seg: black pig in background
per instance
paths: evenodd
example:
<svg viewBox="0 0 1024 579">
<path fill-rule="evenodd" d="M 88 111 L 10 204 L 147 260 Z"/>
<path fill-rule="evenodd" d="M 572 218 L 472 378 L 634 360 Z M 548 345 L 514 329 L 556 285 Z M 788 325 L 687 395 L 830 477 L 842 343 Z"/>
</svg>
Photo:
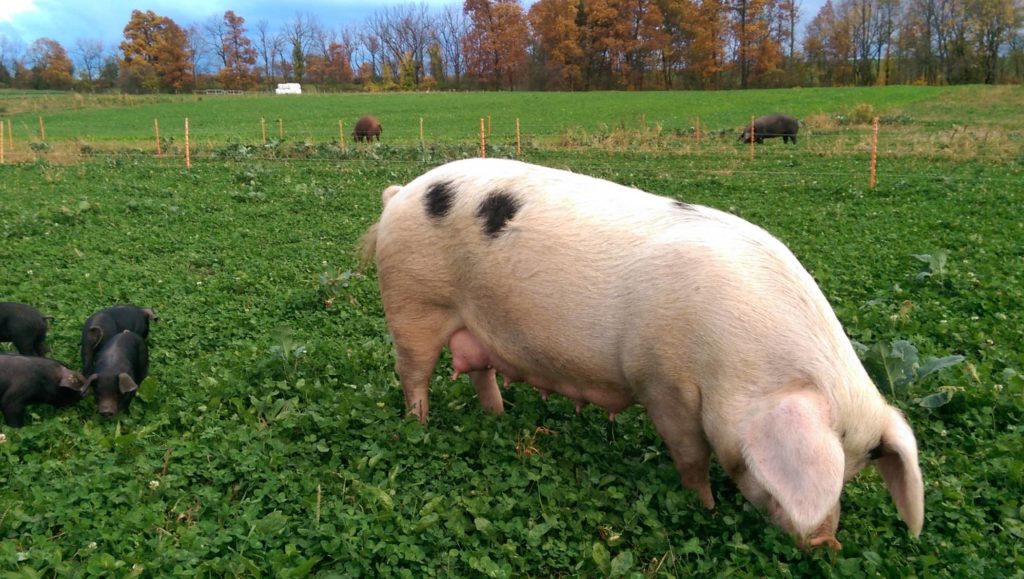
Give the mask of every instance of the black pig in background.
<svg viewBox="0 0 1024 579">
<path fill-rule="evenodd" d="M 21 355 L 32 356 L 45 356 L 50 350 L 46 343 L 47 325 L 47 318 L 34 308 L 25 304 L 10 302 L 0 302 L 0 342 L 11 342 Z"/>
</svg>

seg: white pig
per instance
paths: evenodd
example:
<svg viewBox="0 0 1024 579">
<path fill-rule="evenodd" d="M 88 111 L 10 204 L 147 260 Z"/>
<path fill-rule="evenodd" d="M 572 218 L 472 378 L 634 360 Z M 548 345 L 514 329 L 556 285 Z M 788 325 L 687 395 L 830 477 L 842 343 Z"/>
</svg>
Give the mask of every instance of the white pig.
<svg viewBox="0 0 1024 579">
<path fill-rule="evenodd" d="M 887 404 L 864 370 L 831 307 L 809 273 L 782 243 L 759 227 L 730 214 L 661 197 L 594 178 L 509 160 L 472 159 L 453 162 L 429 171 L 403 187 L 392 186 L 383 193 L 384 211 L 363 240 L 364 256 L 375 257 L 387 325 L 396 349 L 396 368 L 409 410 L 425 423 L 428 415 L 428 384 L 443 346 L 450 345 L 455 372 L 468 372 L 484 407 L 499 414 L 503 404 L 494 373 L 531 384 L 544 394 L 555 392 L 617 412 L 634 403 L 644 406 L 671 453 L 683 483 L 709 508 L 715 506 L 708 478 L 711 449 L 745 496 L 803 545 L 841 547 L 835 537 L 842 486 L 871 461 L 879 468 L 901 516 L 915 537 L 923 527 L 923 489 L 914 434 L 900 412 Z"/>
</svg>

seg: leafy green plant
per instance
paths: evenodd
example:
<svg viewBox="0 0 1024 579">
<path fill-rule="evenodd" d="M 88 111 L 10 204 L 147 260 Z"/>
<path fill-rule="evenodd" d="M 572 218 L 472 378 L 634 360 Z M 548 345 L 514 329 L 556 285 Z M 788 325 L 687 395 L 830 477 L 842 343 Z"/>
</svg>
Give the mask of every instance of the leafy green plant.
<svg viewBox="0 0 1024 579">
<path fill-rule="evenodd" d="M 946 273 L 946 266 L 949 254 L 947 250 L 943 249 L 939 249 L 930 254 L 915 254 L 912 256 L 923 264 L 921 271 L 915 277 L 916 280 L 923 280 L 933 276 L 942 278 Z"/>
<path fill-rule="evenodd" d="M 920 362 L 918 349 L 906 340 L 897 340 L 888 345 L 880 341 L 869 348 L 861 344 L 855 344 L 857 351 L 879 388 L 887 391 L 890 395 L 900 398 L 905 397 L 912 385 L 943 369 L 957 365 L 964 361 L 964 357 L 960 355 L 953 355 L 940 358 L 930 357 Z M 921 405 L 930 408 L 936 408 L 949 402 L 955 389 L 943 388 L 921 400 Z"/>
</svg>

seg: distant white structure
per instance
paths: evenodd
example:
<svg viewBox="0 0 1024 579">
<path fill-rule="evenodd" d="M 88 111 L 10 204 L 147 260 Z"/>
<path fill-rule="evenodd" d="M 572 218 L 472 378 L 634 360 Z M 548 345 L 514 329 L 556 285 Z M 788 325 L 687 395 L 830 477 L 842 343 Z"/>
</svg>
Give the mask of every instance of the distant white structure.
<svg viewBox="0 0 1024 579">
<path fill-rule="evenodd" d="M 276 88 L 275 91 L 276 94 L 302 94 L 301 83 L 279 83 Z"/>
</svg>

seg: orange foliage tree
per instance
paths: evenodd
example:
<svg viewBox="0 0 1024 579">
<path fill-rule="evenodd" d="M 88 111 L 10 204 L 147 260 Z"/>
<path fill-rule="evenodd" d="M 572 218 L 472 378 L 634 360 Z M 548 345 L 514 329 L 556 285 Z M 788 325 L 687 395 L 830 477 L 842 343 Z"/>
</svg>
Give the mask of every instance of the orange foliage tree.
<svg viewBox="0 0 1024 579">
<path fill-rule="evenodd" d="M 224 34 L 222 42 L 222 52 L 224 60 L 224 66 L 218 73 L 218 78 L 224 88 L 232 90 L 248 90 L 258 83 L 258 75 L 255 68 L 257 53 L 250 39 L 246 36 L 245 19 L 230 10 L 224 13 Z"/>
<path fill-rule="evenodd" d="M 32 62 L 31 71 L 35 88 L 63 90 L 71 89 L 73 65 L 66 51 L 60 43 L 50 38 L 40 38 L 33 43 L 29 49 L 29 57 Z"/>
<path fill-rule="evenodd" d="M 123 55 L 120 64 L 120 85 L 126 90 L 131 92 L 167 90 L 180 91 L 185 87 L 190 67 L 187 49 L 187 39 L 183 30 L 170 18 L 157 15 L 152 11 L 133 10 L 130 21 L 124 28 L 124 41 L 119 44 Z"/>
<path fill-rule="evenodd" d="M 525 71 L 529 38 L 526 14 L 518 0 L 465 0 L 463 10 L 470 20 L 469 30 L 463 39 L 463 48 L 467 71 L 496 89 L 504 86 L 513 90 Z"/>
<path fill-rule="evenodd" d="M 581 88 L 583 51 L 580 45 L 580 30 L 577 24 L 577 0 L 538 0 L 529 10 L 528 17 L 533 35 L 533 44 L 537 55 L 542 62 L 545 75 L 545 85 L 555 89 L 576 90 Z"/>
</svg>

